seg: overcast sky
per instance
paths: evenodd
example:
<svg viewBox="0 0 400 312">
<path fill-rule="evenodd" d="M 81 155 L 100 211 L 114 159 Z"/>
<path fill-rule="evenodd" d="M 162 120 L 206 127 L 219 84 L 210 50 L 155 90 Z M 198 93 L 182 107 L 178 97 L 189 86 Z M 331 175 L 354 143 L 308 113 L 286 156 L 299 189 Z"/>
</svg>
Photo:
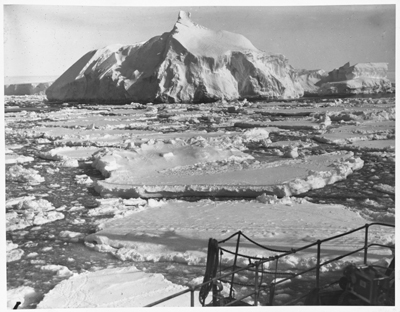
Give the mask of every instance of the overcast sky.
<svg viewBox="0 0 400 312">
<path fill-rule="evenodd" d="M 205 6 L 142 7 L 132 6 L 78 6 L 5 4 L 4 9 L 4 75 L 9 76 L 37 76 L 60 75 L 88 51 L 116 43 L 129 44 L 147 40 L 154 36 L 170 31 L 177 19 L 179 10 L 190 11 L 194 22 L 214 30 L 226 30 L 244 35 L 259 49 L 267 52 L 283 54 L 289 59 L 289 63 L 296 68 L 332 70 L 348 62 L 352 64 L 363 62 L 388 62 L 390 72 L 395 69 L 395 8 L 394 4 L 380 5 L 322 6 L 251 6 L 247 7 Z M 241 6 L 253 2 L 242 1 Z M 151 2 L 141 1 L 142 5 Z"/>
</svg>

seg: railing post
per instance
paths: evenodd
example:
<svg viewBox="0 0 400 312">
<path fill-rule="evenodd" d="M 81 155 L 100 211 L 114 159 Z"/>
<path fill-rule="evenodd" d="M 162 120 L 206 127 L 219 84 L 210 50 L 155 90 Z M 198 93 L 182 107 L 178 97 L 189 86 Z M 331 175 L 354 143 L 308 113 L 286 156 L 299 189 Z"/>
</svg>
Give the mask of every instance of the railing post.
<svg viewBox="0 0 400 312">
<path fill-rule="evenodd" d="M 193 307 L 194 307 L 194 289 L 192 286 L 190 289 L 190 306 Z"/>
<path fill-rule="evenodd" d="M 257 306 L 258 304 L 258 271 L 260 262 L 258 260 L 255 264 L 255 291 L 254 302 L 254 306 Z"/>
<path fill-rule="evenodd" d="M 369 224 L 366 224 L 365 227 L 365 233 L 364 250 L 364 263 L 366 266 L 367 262 L 368 246 L 368 234 Z"/>
<path fill-rule="evenodd" d="M 234 256 L 233 272 L 236 268 L 237 256 L 239 248 L 240 237 L 241 235 L 241 231 L 239 231 L 238 234 L 237 242 L 236 247 L 235 258 Z M 230 292 L 229 297 L 232 298 L 233 298 L 233 292 L 234 274 L 236 273 L 232 273 L 231 284 Z"/>
<path fill-rule="evenodd" d="M 319 279 L 320 271 L 320 259 L 321 245 L 321 241 L 319 240 L 317 240 L 317 258 L 316 275 L 316 288 L 319 289 L 320 283 Z"/>
<path fill-rule="evenodd" d="M 272 282 L 270 287 L 270 291 L 269 304 L 271 306 L 273 306 L 273 302 L 275 289 L 275 284 L 276 283 Z"/>
</svg>

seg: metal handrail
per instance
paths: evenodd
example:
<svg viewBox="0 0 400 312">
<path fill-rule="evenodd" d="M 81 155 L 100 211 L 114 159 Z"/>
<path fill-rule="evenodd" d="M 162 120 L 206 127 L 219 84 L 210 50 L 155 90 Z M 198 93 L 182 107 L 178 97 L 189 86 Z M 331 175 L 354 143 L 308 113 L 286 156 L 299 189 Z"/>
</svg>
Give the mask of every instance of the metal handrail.
<svg viewBox="0 0 400 312">
<path fill-rule="evenodd" d="M 267 262 L 277 260 L 283 257 L 309 248 L 317 245 L 317 266 L 302 271 L 298 273 L 293 273 L 291 276 L 276 282 L 272 282 L 269 286 L 265 286 L 261 288 L 270 288 L 270 300 L 269 304 L 273 305 L 274 290 L 276 286 L 294 277 L 311 271 L 316 270 L 316 288 L 319 289 L 319 272 L 321 267 L 335 261 L 339 260 L 348 256 L 364 250 L 364 264 L 367 264 L 368 248 L 372 246 L 378 246 L 393 249 L 393 246 L 385 245 L 374 243 L 368 244 L 368 230 L 370 226 L 377 225 L 385 226 L 394 228 L 396 225 L 379 222 L 374 222 L 372 223 L 368 223 L 363 226 L 338 235 L 323 239 L 296 249 L 294 248 L 279 255 L 273 256 L 266 258 L 250 257 L 250 258 L 259 260 L 244 267 L 236 268 L 236 264 L 238 252 L 240 237 L 243 236 L 247 239 L 252 242 L 249 238 L 239 231 L 233 234 L 229 237 L 217 243 L 224 243 L 236 235 L 238 236 L 236 246 L 236 254 L 232 268 L 235 269 L 234 270 L 214 278 L 204 283 L 189 287 L 185 290 L 161 299 L 145 306 L 146 307 L 151 307 L 180 296 L 189 292 L 191 292 L 191 307 L 194 307 L 194 294 L 195 290 L 200 288 L 205 285 L 221 280 L 225 277 L 232 276 L 232 284 L 235 273 L 251 269 L 255 267 L 256 276 L 255 281 L 255 291 L 249 293 L 226 304 L 227 307 L 245 298 L 255 295 L 254 305 L 257 305 L 258 282 L 257 278 L 259 264 L 261 265 Z M 364 246 L 352 251 L 321 263 L 320 264 L 321 244 L 340 237 L 346 236 L 363 229 L 365 229 L 365 233 Z M 300 300 L 307 296 L 303 294 L 300 298 L 294 299 L 294 301 Z M 258 246 L 270 250 L 271 249 L 254 242 Z M 232 299 L 232 288 L 231 286 L 230 296 Z M 244 257 L 248 256 L 242 255 Z"/>
</svg>

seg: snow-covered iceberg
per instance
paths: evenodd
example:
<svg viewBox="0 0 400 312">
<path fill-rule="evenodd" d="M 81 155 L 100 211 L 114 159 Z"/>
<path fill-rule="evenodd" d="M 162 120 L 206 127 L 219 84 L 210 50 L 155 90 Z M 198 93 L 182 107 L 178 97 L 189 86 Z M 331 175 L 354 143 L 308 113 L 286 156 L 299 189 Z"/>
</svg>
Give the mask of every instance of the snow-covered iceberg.
<svg viewBox="0 0 400 312">
<path fill-rule="evenodd" d="M 230 100 L 241 98 L 296 98 L 303 95 L 303 90 L 297 79 L 297 74 L 283 55 L 271 55 L 259 50 L 244 36 L 225 31 L 213 31 L 192 22 L 188 13 L 181 11 L 176 23 L 171 31 L 152 38 L 146 42 L 132 45 L 111 45 L 98 50 L 88 52 L 55 81 L 45 92 L 49 101 L 64 101 L 123 102 L 211 102 L 223 99 Z"/>
<path fill-rule="evenodd" d="M 347 62 L 345 65 L 328 73 L 328 76 L 317 83 L 320 87 L 318 91 L 319 95 L 328 95 L 335 94 L 333 95 L 356 94 L 369 94 L 391 92 L 391 81 L 387 78 L 388 64 L 386 63 L 359 63 L 352 66 Z"/>
</svg>

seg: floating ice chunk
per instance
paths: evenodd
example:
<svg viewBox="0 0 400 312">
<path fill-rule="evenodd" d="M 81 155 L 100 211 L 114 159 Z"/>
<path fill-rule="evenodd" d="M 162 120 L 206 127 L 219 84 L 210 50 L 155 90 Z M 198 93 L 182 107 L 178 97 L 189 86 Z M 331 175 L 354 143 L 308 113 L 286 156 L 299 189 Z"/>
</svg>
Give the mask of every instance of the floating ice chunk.
<svg viewBox="0 0 400 312">
<path fill-rule="evenodd" d="M 7 262 L 11 262 L 16 261 L 20 259 L 24 253 L 25 252 L 21 249 L 13 249 L 9 251 L 7 251 Z"/>
<path fill-rule="evenodd" d="M 46 266 L 41 266 L 41 269 L 45 271 L 50 271 L 56 273 L 57 276 L 62 277 L 69 277 L 73 275 L 73 274 L 67 267 L 60 265 L 44 265 Z"/>
<path fill-rule="evenodd" d="M 381 192 L 394 195 L 395 193 L 395 188 L 396 187 L 385 184 L 376 184 L 378 185 L 374 185 L 373 188 Z"/>
<path fill-rule="evenodd" d="M 286 148 L 283 156 L 287 158 L 297 158 L 299 155 L 298 151 L 298 147 L 292 146 L 288 146 L 290 147 Z"/>
<path fill-rule="evenodd" d="M 33 161 L 34 159 L 33 157 L 25 156 L 14 154 L 6 154 L 5 157 L 5 163 L 8 164 L 13 164 L 29 162 Z"/>
<path fill-rule="evenodd" d="M 26 182 L 30 184 L 34 184 L 44 182 L 45 180 L 46 179 L 39 175 L 37 170 L 32 169 L 26 169 L 23 167 L 19 165 L 15 165 L 13 166 L 8 169 L 6 176 L 10 181 Z"/>
<path fill-rule="evenodd" d="M 31 252 L 33 253 L 29 253 L 26 257 L 30 258 L 37 257 L 39 254 L 36 252 Z"/>
<path fill-rule="evenodd" d="M 84 184 L 88 186 L 92 185 L 93 181 L 90 177 L 85 174 L 81 175 L 79 175 L 75 176 L 76 183 L 79 184 Z"/>
<path fill-rule="evenodd" d="M 18 244 L 14 244 L 11 240 L 7 240 L 6 243 L 6 248 L 7 252 L 12 250 L 18 248 Z"/>
<path fill-rule="evenodd" d="M 7 213 L 7 222 L 6 224 L 7 230 L 12 231 L 24 228 L 30 226 L 35 225 L 39 225 L 54 221 L 66 217 L 61 212 L 55 211 L 55 207 L 51 203 L 44 199 L 37 200 L 28 200 L 20 201 L 13 206 L 20 211 L 16 212 Z M 30 230 L 34 230 L 33 228 Z"/>
<path fill-rule="evenodd" d="M 247 142 L 256 141 L 266 140 L 269 139 L 269 131 L 268 131 L 264 128 L 251 128 L 253 129 L 246 130 L 242 135 L 245 139 Z"/>
<path fill-rule="evenodd" d="M 42 215 L 42 214 L 37 215 L 33 220 L 33 224 L 35 225 L 39 225 L 55 221 L 56 220 L 64 219 L 64 214 L 56 211 L 51 211 L 47 213 Z"/>
<path fill-rule="evenodd" d="M 35 142 L 38 144 L 49 144 L 52 142 L 48 139 L 44 138 L 37 138 L 39 139 L 35 139 Z"/>
<path fill-rule="evenodd" d="M 69 160 L 65 160 L 61 162 L 61 167 L 68 167 L 75 168 L 79 167 L 79 163 L 77 159 L 67 159 Z"/>
<path fill-rule="evenodd" d="M 67 231 L 62 231 L 59 233 L 59 237 L 63 239 L 65 239 L 72 242 L 77 242 L 83 240 L 83 239 L 85 236 L 85 234 L 77 232 L 74 232 L 66 230 Z"/>
<path fill-rule="evenodd" d="M 28 200 L 34 200 L 35 198 L 35 196 L 24 196 L 20 197 L 12 198 L 6 201 L 6 208 L 9 208 L 22 202 Z"/>
</svg>

